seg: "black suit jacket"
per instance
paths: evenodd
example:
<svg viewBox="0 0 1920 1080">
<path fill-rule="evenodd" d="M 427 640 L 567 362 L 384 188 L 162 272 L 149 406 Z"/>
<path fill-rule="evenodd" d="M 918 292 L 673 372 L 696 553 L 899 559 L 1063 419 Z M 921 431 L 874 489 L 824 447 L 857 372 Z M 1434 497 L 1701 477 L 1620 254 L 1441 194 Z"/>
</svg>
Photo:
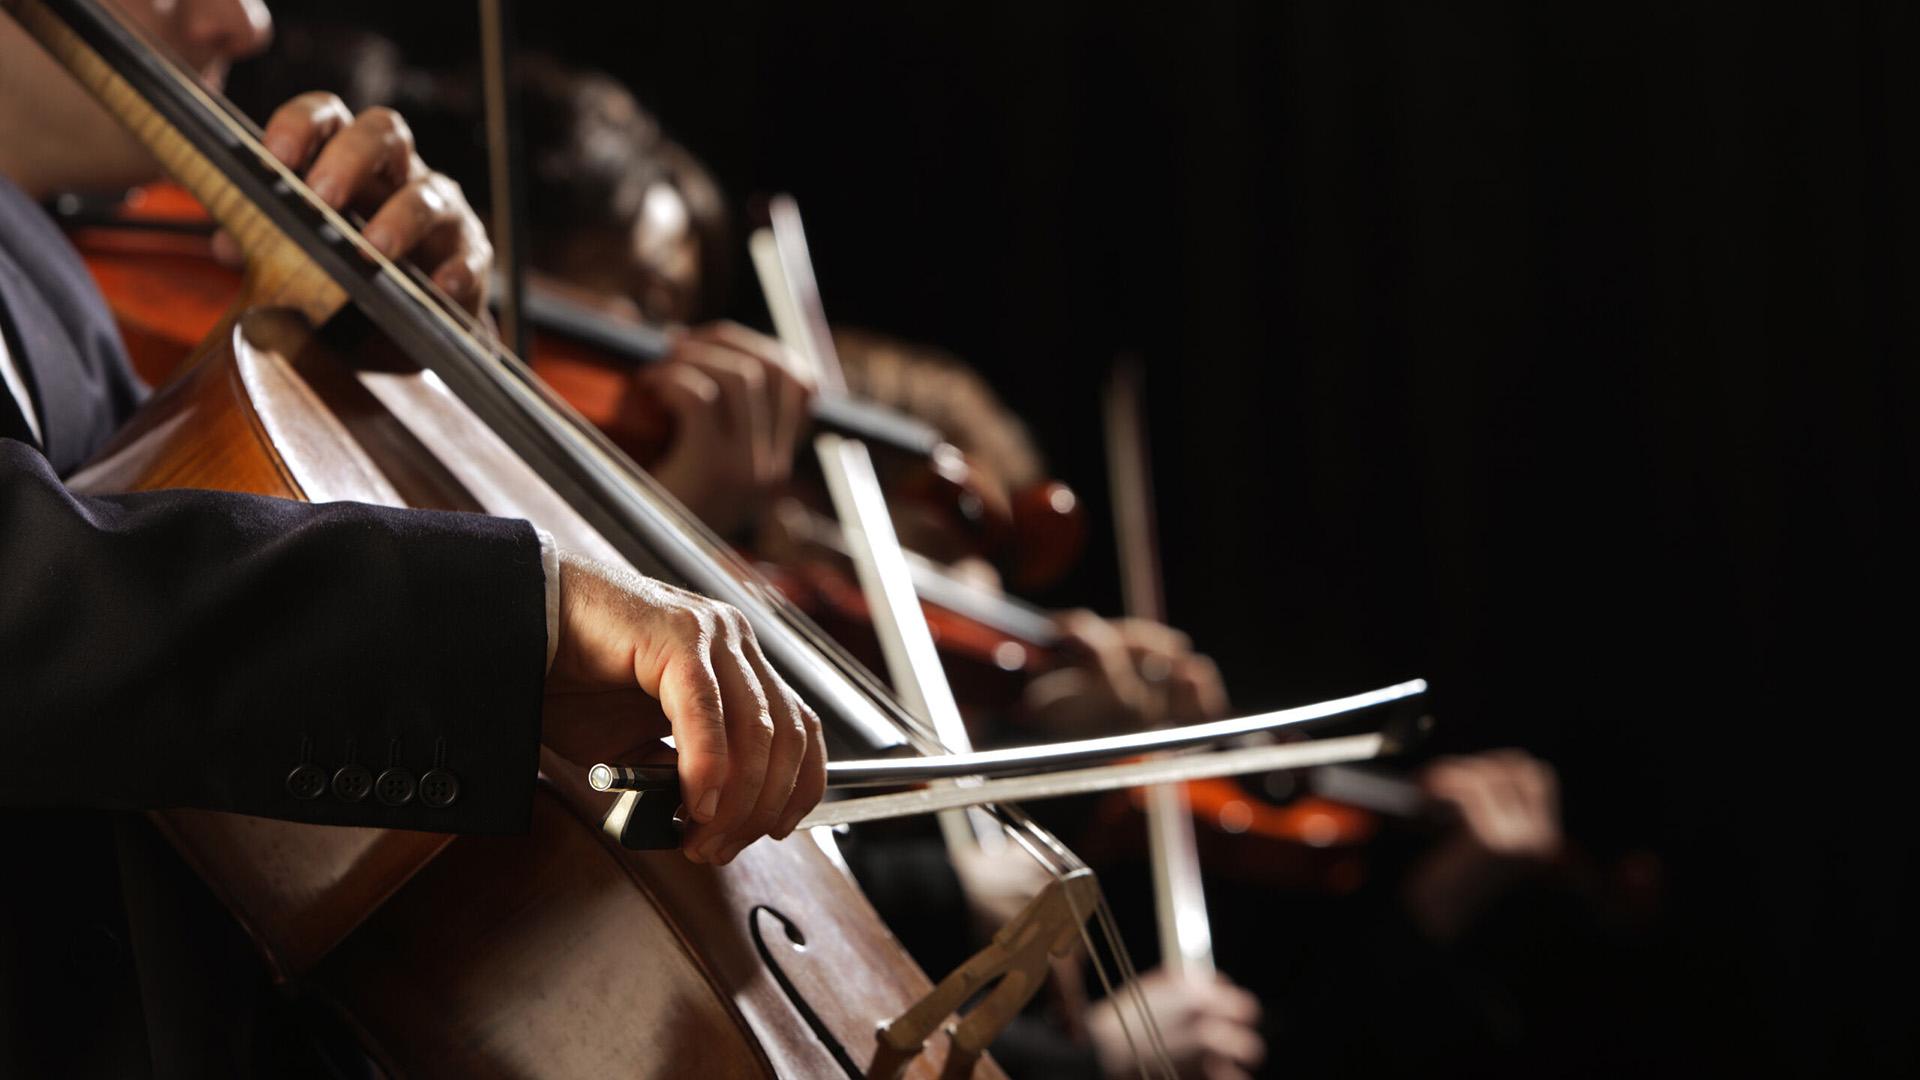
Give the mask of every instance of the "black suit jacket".
<svg viewBox="0 0 1920 1080">
<path fill-rule="evenodd" d="M 41 1052 L 7 1055 L 44 1032 L 48 986 L 64 987 L 69 1006 L 107 1008 L 120 997 L 95 946 L 129 933 L 111 896 L 118 876 L 103 838 L 126 825 L 98 812 L 188 806 L 312 822 L 464 832 L 514 832 L 527 827 L 536 770 L 545 649 L 545 587 L 537 538 L 526 522 L 350 504 L 316 505 L 192 490 L 93 499 L 69 492 L 59 480 L 93 454 L 142 397 L 111 320 L 79 259 L 40 208 L 0 178 L 0 324 L 30 386 L 46 445 L 36 448 L 9 396 L 1 394 L 0 448 L 0 840 L 51 862 L 0 893 L 0 1075 Z M 414 782 L 436 767 L 458 784 L 393 806 L 334 777 L 356 763 L 376 775 L 391 767 Z"/>
</svg>

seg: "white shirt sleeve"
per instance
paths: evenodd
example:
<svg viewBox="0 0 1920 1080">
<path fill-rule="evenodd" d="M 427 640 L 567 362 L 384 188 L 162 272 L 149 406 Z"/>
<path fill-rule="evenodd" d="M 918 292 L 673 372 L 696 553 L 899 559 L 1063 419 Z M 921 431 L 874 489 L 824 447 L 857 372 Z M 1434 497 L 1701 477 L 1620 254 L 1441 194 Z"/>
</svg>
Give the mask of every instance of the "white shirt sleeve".
<svg viewBox="0 0 1920 1080">
<path fill-rule="evenodd" d="M 12 396 L 37 444 L 44 447 L 45 440 L 22 374 L 7 346 L 4 333 L 0 333 L 0 380 Z"/>
<path fill-rule="evenodd" d="M 560 565 L 558 548 L 551 534 L 536 527 L 536 532 L 540 545 L 545 584 L 546 646 L 546 667 L 550 671 L 557 651 L 560 596 Z"/>
</svg>

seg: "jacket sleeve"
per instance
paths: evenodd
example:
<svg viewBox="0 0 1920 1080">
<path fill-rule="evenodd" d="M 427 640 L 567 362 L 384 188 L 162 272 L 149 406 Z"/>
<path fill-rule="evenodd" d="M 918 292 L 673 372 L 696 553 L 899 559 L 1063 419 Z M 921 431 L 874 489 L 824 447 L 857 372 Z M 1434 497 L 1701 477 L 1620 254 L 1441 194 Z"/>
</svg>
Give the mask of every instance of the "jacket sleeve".
<svg viewBox="0 0 1920 1080">
<path fill-rule="evenodd" d="M 390 509 L 349 503 L 318 505 L 205 491 L 173 491 L 100 498 L 70 493 L 36 451 L 9 439 L 0 442 L 0 805 L 142 809 L 192 807 L 319 823 L 469 832 L 524 831 L 530 819 L 546 648 L 546 593 L 539 542 L 528 523 L 476 515 Z"/>
</svg>

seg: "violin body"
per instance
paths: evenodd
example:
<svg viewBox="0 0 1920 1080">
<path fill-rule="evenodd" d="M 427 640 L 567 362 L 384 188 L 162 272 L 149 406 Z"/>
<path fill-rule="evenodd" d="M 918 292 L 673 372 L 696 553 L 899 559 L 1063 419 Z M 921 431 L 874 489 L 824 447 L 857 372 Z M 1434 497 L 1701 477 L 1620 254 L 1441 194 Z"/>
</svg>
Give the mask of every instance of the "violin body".
<svg viewBox="0 0 1920 1080">
<path fill-rule="evenodd" d="M 630 853 L 599 831 L 606 797 L 589 791 L 579 767 L 546 755 L 528 836 L 474 837 L 314 826 L 188 810 L 157 813 L 158 824 L 252 934 L 275 973 L 324 999 L 365 1041 L 367 1051 L 397 1076 L 572 1077 L 591 1075 L 831 1076 L 863 1071 L 875 1052 L 875 1026 L 905 1010 L 931 988 L 855 887 L 806 835 L 753 845 L 725 869 L 691 863 L 676 852 Z M 77 489 L 102 493 L 192 486 L 319 501 L 342 499 L 521 515 L 552 531 L 561 544 L 605 558 L 619 557 L 436 381 L 425 377 L 347 312 L 320 334 L 289 310 L 252 309 L 230 320 L 74 482 Z M 933 1077 L 944 1054 L 944 1035 L 910 1065 L 907 1075 Z M 999 1075 L 985 1060 L 975 1075 Z"/>
<path fill-rule="evenodd" d="M 132 192 L 124 212 L 130 225 L 89 224 L 67 230 L 70 238 L 108 302 L 135 370 L 149 386 L 163 386 L 230 311 L 243 288 L 243 274 L 214 260 L 204 213 L 183 191 L 171 185 L 155 185 Z M 145 223 L 195 223 L 186 213 L 197 213 L 199 228 L 139 228 Z"/>
</svg>

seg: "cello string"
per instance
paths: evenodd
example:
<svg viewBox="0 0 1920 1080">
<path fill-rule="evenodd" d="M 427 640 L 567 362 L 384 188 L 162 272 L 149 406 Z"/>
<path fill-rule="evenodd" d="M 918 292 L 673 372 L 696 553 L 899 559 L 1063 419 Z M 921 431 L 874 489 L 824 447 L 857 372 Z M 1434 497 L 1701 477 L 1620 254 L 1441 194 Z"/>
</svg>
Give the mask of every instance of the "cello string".
<svg viewBox="0 0 1920 1080">
<path fill-rule="evenodd" d="M 1078 933 L 1107 998 L 1114 1001 L 1115 1014 L 1141 1077 L 1148 1077 L 1150 1061 L 1165 1080 L 1174 1080 L 1174 1071 L 1162 1034 L 1142 989 L 1129 952 L 1125 947 L 1104 890 L 1095 887 L 1095 910 L 1087 913 L 1078 906 L 1070 889 L 1066 898 L 1075 918 Z M 1094 874 L 1074 852 L 1027 817 L 1024 811 L 1008 804 L 1005 812 L 1019 822 L 1024 846 L 1027 838 L 1052 854 L 1064 866 Z M 1106 944 L 1108 960 L 1103 960 L 1088 923 L 1098 921 L 1100 942 Z M 1106 967 L 1109 962 L 1119 969 L 1118 985 Z M 1142 1053 L 1140 1036 L 1135 1033 L 1136 1023 L 1145 1038 L 1148 1053 Z"/>
<path fill-rule="evenodd" d="M 1117 921 L 1103 892 L 1097 902 L 1097 916 L 1106 939 L 1116 945 L 1116 963 L 1120 970 L 1120 991 L 1123 997 L 1115 1007 L 1116 1015 L 1143 1077 L 1148 1074 L 1148 1057 L 1140 1053 L 1133 1023 L 1138 1024 L 1152 1053 L 1152 1060 L 1167 1080 L 1174 1080 L 1171 1058 L 1156 1018 L 1152 1012 L 1129 952 L 1121 945 Z M 1114 989 L 1108 986 L 1109 997 Z"/>
<path fill-rule="evenodd" d="M 1115 1014 L 1139 1075 L 1144 1078 L 1149 1076 L 1150 1063 L 1171 1076 L 1171 1062 L 1132 966 L 1130 956 L 1121 940 L 1103 889 L 1095 889 L 1095 910 L 1090 912 L 1082 909 L 1071 890 L 1066 897 L 1075 919 L 1078 934 L 1106 999 L 1114 1002 Z M 1136 1032 L 1136 1024 L 1146 1036 L 1146 1053 L 1142 1049 L 1142 1039 Z M 1098 930 L 1098 941 L 1095 936 L 1095 923 Z"/>
<path fill-rule="evenodd" d="M 1075 918 L 1077 933 L 1109 998 L 1117 992 L 1106 965 L 1110 961 L 1122 969 L 1119 991 L 1143 1019 L 1153 1057 L 1166 1072 L 1171 1066 L 1158 1030 L 1133 974 L 1130 958 L 1123 948 L 1103 892 L 1096 888 L 1096 912 L 1087 912 L 1078 906 L 1070 889 L 1065 897 Z M 1009 829 L 1030 855 L 1045 864 L 1060 878 L 1075 872 L 1084 872 L 1097 878 L 1078 856 L 1013 804 L 999 804 L 997 808 L 1008 824 Z M 1142 1053 L 1124 1009 L 1116 1006 L 1123 1033 L 1142 1075 L 1146 1075 L 1148 1056 Z M 1101 941 L 1108 946 L 1105 961 L 1087 925 L 1095 918 L 1099 918 Z"/>
</svg>

